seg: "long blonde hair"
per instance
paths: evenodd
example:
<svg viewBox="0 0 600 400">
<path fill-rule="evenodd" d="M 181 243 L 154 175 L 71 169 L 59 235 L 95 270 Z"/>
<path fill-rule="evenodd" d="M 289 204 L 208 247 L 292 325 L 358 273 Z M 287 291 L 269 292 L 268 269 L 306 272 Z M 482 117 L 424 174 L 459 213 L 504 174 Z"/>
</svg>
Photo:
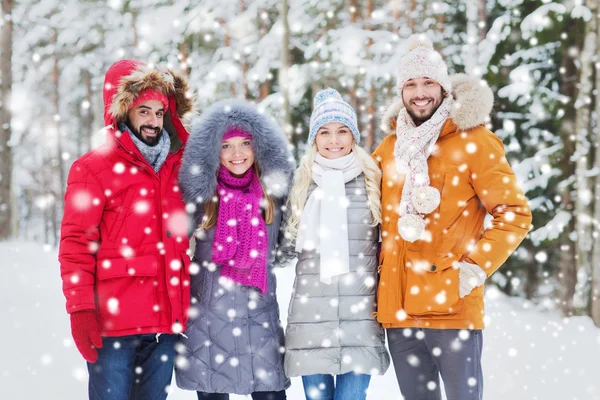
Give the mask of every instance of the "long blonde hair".
<svg viewBox="0 0 600 400">
<path fill-rule="evenodd" d="M 204 214 L 201 222 L 198 228 L 200 230 L 207 230 L 215 226 L 218 218 L 219 200 L 217 193 L 215 192 L 214 196 L 204 203 Z M 266 224 L 272 224 L 274 217 L 274 199 L 268 194 L 264 184 L 260 181 L 263 200 L 261 205 L 265 208 L 265 212 L 264 216 Z M 255 161 L 254 168 L 257 176 L 260 180 L 261 174 L 257 163 Z"/>
<path fill-rule="evenodd" d="M 299 225 L 308 196 L 308 191 L 312 182 L 312 168 L 317 152 L 317 147 L 314 143 L 300 160 L 300 164 L 295 174 L 294 183 L 288 198 L 288 206 L 290 210 L 290 216 L 287 223 L 286 229 L 286 233 L 291 238 L 295 238 L 297 234 Z M 367 193 L 367 203 L 371 213 L 371 225 L 374 226 L 381 223 L 381 172 L 372 157 L 362 148 L 353 141 L 352 148 L 358 162 L 362 166 L 362 170 L 364 175 Z"/>
</svg>

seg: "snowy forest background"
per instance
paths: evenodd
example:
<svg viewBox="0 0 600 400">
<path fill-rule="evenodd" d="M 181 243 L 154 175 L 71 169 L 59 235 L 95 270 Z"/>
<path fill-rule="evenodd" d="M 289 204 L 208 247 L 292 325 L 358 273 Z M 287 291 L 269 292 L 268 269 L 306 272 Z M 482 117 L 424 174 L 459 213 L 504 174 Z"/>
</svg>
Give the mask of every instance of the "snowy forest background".
<svg viewBox="0 0 600 400">
<path fill-rule="evenodd" d="M 507 155 L 534 209 L 534 229 L 502 269 L 492 279 L 502 292 L 534 301 L 540 307 L 559 310 L 564 315 L 589 315 L 600 326 L 600 242 L 598 238 L 600 215 L 600 21 L 600 0 L 461 0 L 445 1 L 407 0 L 131 0 L 88 1 L 62 0 L 1 0 L 0 29 L 0 241 L 14 239 L 57 246 L 66 176 L 72 161 L 103 141 L 102 88 L 104 74 L 109 65 L 120 58 L 132 58 L 185 71 L 196 94 L 199 111 L 218 99 L 237 96 L 257 103 L 280 122 L 290 137 L 296 157 L 304 151 L 313 93 L 326 86 L 337 88 L 359 113 L 364 147 L 372 151 L 384 135 L 378 127 L 380 115 L 394 100 L 396 67 L 406 39 L 412 33 L 426 33 L 445 58 L 452 73 L 466 72 L 488 81 L 497 99 L 488 125 L 505 143 Z"/>
</svg>

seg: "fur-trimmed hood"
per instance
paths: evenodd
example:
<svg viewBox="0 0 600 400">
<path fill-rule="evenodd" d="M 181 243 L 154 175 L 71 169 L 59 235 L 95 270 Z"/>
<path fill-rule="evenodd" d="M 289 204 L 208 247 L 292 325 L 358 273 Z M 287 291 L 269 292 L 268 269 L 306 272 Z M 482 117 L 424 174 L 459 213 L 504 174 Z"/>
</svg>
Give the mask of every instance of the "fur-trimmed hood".
<svg viewBox="0 0 600 400">
<path fill-rule="evenodd" d="M 203 203 L 215 195 L 217 180 L 217 172 L 220 166 L 220 149 L 224 133 L 234 126 L 249 133 L 253 138 L 252 143 L 255 159 L 261 172 L 261 180 L 269 193 L 273 196 L 280 198 L 285 196 L 288 192 L 295 167 L 293 158 L 288 148 L 288 143 L 281 128 L 276 125 L 269 116 L 258 111 L 256 107 L 245 101 L 239 100 L 222 100 L 212 105 L 199 117 L 193 120 L 192 132 L 186 146 L 179 175 L 179 180 L 184 199 L 188 203 L 199 204 Z"/>
<path fill-rule="evenodd" d="M 170 70 L 152 68 L 139 61 L 129 60 L 122 60 L 113 64 L 106 73 L 103 91 L 104 103 L 104 118 L 106 126 L 111 126 L 116 129 L 118 122 L 125 122 L 126 116 L 130 106 L 143 90 L 150 88 L 158 90 L 167 96 L 169 103 L 169 109 L 165 115 L 164 126 L 173 142 L 178 143 L 180 147 L 187 139 L 187 132 L 182 125 L 186 115 L 194 111 L 194 99 L 185 77 Z"/>
<path fill-rule="evenodd" d="M 467 131 L 485 123 L 493 107 L 494 97 L 492 92 L 487 83 L 481 79 L 463 74 L 451 75 L 452 95 L 455 101 L 454 106 L 449 118 L 452 119 L 458 130 L 463 131 Z M 398 99 L 384 112 L 380 127 L 387 134 L 395 134 L 396 126 L 396 121 L 399 113 L 404 107 L 402 99 Z"/>
</svg>

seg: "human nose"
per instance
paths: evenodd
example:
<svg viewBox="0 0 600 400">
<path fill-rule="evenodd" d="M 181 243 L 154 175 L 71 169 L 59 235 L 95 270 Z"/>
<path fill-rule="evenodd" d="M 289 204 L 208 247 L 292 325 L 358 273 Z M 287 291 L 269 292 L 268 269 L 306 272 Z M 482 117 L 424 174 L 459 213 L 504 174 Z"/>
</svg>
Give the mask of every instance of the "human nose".
<svg viewBox="0 0 600 400">
<path fill-rule="evenodd" d="M 155 114 L 151 114 L 150 117 L 150 124 L 154 127 L 158 126 L 158 122 L 159 118 Z"/>
<path fill-rule="evenodd" d="M 416 85 L 415 90 L 416 97 L 422 97 L 426 95 L 425 89 L 423 85 Z"/>
</svg>

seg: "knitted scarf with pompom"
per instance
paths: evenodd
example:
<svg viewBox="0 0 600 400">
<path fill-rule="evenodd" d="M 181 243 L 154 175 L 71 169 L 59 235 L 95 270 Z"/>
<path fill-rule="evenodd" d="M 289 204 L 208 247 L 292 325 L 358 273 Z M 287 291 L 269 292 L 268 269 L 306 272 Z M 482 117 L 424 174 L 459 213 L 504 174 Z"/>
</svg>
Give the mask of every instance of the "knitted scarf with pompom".
<svg viewBox="0 0 600 400">
<path fill-rule="evenodd" d="M 217 193 L 219 197 L 219 208 L 214 240 L 212 247 L 212 261 L 218 264 L 222 264 L 221 275 L 241 284 L 258 287 L 264 295 L 267 290 L 267 261 L 268 241 L 266 225 L 261 213 L 262 187 L 254 169 L 250 168 L 242 177 L 235 177 L 222 165 L 218 171 L 217 182 Z"/>
<path fill-rule="evenodd" d="M 402 109 L 397 118 L 396 134 L 397 138 L 394 150 L 394 155 L 398 172 L 406 175 L 402 192 L 400 208 L 399 233 L 405 240 L 413 242 L 419 238 L 424 229 L 423 212 L 414 206 L 419 197 L 413 195 L 416 189 L 423 188 L 428 188 L 430 183 L 428 169 L 427 160 L 433 150 L 442 128 L 448 117 L 453 105 L 453 97 L 447 96 L 430 119 L 417 127 L 405 107 Z M 437 198 L 437 204 L 435 198 L 428 201 L 435 208 L 439 203 L 439 192 Z"/>
</svg>

